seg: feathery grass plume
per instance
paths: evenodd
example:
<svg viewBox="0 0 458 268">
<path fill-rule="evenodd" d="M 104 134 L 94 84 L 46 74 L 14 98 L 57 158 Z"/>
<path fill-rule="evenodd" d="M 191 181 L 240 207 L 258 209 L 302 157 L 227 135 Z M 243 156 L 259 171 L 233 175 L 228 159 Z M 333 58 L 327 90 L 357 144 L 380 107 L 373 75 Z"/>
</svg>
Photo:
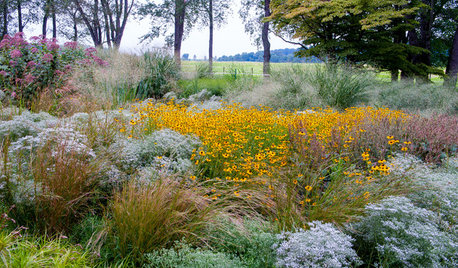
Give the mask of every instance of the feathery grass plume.
<svg viewBox="0 0 458 268">
<path fill-rule="evenodd" d="M 154 182 L 148 186 L 139 186 L 132 182 L 126 185 L 122 191 L 115 194 L 109 208 L 110 214 L 108 222 L 110 235 L 116 238 L 119 254 L 124 257 L 129 255 L 135 258 L 141 258 L 143 254 L 165 247 L 171 247 L 174 241 L 184 239 L 191 243 L 200 243 L 205 240 L 205 233 L 207 229 L 219 215 L 219 209 L 211 204 L 209 200 L 200 193 L 206 189 L 187 187 L 173 178 L 165 178 Z"/>
</svg>

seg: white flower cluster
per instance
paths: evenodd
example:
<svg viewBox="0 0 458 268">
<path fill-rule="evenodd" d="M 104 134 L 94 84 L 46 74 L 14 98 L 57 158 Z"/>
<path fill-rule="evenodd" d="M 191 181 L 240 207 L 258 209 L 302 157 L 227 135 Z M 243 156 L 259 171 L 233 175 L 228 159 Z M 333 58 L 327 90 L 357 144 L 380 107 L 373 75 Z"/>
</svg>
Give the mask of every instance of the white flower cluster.
<svg viewBox="0 0 458 268">
<path fill-rule="evenodd" d="M 390 197 L 377 204 L 370 204 L 366 206 L 367 216 L 357 223 L 353 225 L 357 232 L 358 240 L 361 240 L 368 245 L 374 245 L 380 259 L 378 265 L 385 267 L 399 266 L 406 267 L 457 267 L 457 259 L 456 250 L 458 247 L 456 237 L 446 232 L 442 231 L 434 213 L 426 209 L 417 207 L 407 197 Z"/>
<path fill-rule="evenodd" d="M 355 251 L 352 247 L 352 238 L 338 230 L 331 223 L 322 223 L 318 221 L 309 223 L 310 229 L 306 231 L 301 229 L 294 233 L 287 232 L 279 235 L 278 237 L 282 242 L 275 246 L 277 254 L 277 265 L 280 267 L 289 267 L 293 268 L 308 267 L 353 267 L 351 266 L 362 264 Z"/>
</svg>

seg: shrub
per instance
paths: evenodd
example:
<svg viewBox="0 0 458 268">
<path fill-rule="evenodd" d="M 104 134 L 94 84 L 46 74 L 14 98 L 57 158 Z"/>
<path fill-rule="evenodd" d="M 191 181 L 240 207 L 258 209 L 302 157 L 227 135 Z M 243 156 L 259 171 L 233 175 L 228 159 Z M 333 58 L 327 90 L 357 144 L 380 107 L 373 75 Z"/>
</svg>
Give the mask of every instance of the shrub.
<svg viewBox="0 0 458 268">
<path fill-rule="evenodd" d="M 358 223 L 351 227 L 358 231 L 355 235 L 357 239 L 357 248 L 361 256 L 365 256 L 367 263 L 375 263 L 384 267 L 402 266 L 407 267 L 455 267 L 457 263 L 456 249 L 458 245 L 455 237 L 450 235 L 443 231 L 437 221 L 436 215 L 432 211 L 417 207 L 408 199 L 404 197 L 390 197 L 377 204 L 370 204 L 366 207 L 367 215 Z"/>
<path fill-rule="evenodd" d="M 380 104 L 393 109 L 401 109 L 413 111 L 434 110 L 439 109 L 446 112 L 456 113 L 456 107 L 454 107 L 458 97 L 456 91 L 448 90 L 440 86 L 432 84 L 416 84 L 404 82 L 399 82 L 397 83 L 383 84 L 379 90 L 376 99 Z"/>
<path fill-rule="evenodd" d="M 104 64 L 106 63 L 95 55 L 95 50 L 92 48 L 82 51 L 75 42 L 66 43 L 62 50 L 55 39 L 48 39 L 43 36 L 31 38 L 32 42 L 30 43 L 25 40 L 23 33 L 17 33 L 13 37 L 5 36 L 0 43 L 0 53 L 1 57 L 0 66 L 0 84 L 12 99 L 16 99 L 28 108 L 32 106 L 32 100 L 38 96 L 46 89 L 51 89 L 61 88 L 66 82 L 73 67 L 78 64 L 91 64 L 95 62 L 99 64 Z M 54 97 L 60 95 L 59 91 L 53 90 Z"/>
<path fill-rule="evenodd" d="M 315 221 L 309 224 L 310 229 L 306 231 L 301 229 L 293 233 L 287 232 L 277 236 L 282 241 L 276 246 L 277 258 L 277 265 L 280 267 L 353 267 L 351 266 L 362 264 L 356 253 L 352 248 L 353 239 L 349 236 L 336 229 L 332 224 Z"/>
<path fill-rule="evenodd" d="M 203 198 L 197 188 L 188 188 L 178 182 L 171 179 L 164 179 L 147 186 L 138 187 L 132 183 L 128 184 L 121 192 L 115 194 L 109 210 L 111 216 L 108 222 L 110 233 L 117 241 L 120 255 L 124 257 L 129 254 L 135 258 L 139 258 L 145 253 L 165 247 L 171 247 L 174 241 L 184 238 L 191 243 L 203 240 L 203 235 L 205 231 L 218 215 L 218 210 L 210 204 L 207 199 Z"/>
<path fill-rule="evenodd" d="M 246 267 L 260 267 L 275 267 L 276 258 L 275 251 L 272 246 L 278 241 L 273 231 L 273 226 L 265 222 L 246 218 L 243 223 L 236 224 L 226 220 L 223 225 L 224 232 L 219 231 L 214 233 L 210 233 L 211 237 L 211 247 L 220 252 L 224 252 L 230 255 L 237 256 Z"/>
<path fill-rule="evenodd" d="M 199 140 L 190 136 L 184 136 L 174 131 L 167 129 L 152 132 L 152 133 L 143 138 L 136 140 L 132 140 L 120 139 L 111 146 L 110 150 L 119 153 L 116 157 L 118 161 L 116 161 L 122 170 L 132 173 L 139 168 L 146 167 L 154 167 L 165 172 L 174 173 L 185 173 L 192 165 L 190 161 L 191 156 L 200 143 Z"/>
<path fill-rule="evenodd" d="M 184 243 L 180 242 L 181 243 L 176 243 L 175 248 L 169 249 L 163 249 L 150 253 L 146 255 L 146 263 L 143 267 L 178 268 L 229 268 L 250 267 L 252 266 L 244 266 L 238 258 L 222 253 L 215 253 L 209 250 L 201 249 L 195 249 Z"/>
<path fill-rule="evenodd" d="M 168 92 L 173 88 L 174 83 L 178 80 L 179 74 L 179 68 L 172 56 L 167 54 L 158 52 L 154 53 L 149 52 L 144 54 L 145 65 L 146 71 L 146 77 L 141 81 L 139 83 L 137 87 L 137 97 L 141 99 L 149 98 L 153 98 L 160 99 Z"/>
<path fill-rule="evenodd" d="M 324 65 L 316 65 L 316 68 L 309 79 L 309 83 L 313 86 L 324 103 L 329 106 L 343 109 L 354 106 L 360 103 L 367 101 L 367 92 L 369 87 L 373 84 L 375 79 L 373 77 L 370 73 L 361 71 L 361 72 L 346 66 L 334 64 L 328 64 Z"/>
</svg>

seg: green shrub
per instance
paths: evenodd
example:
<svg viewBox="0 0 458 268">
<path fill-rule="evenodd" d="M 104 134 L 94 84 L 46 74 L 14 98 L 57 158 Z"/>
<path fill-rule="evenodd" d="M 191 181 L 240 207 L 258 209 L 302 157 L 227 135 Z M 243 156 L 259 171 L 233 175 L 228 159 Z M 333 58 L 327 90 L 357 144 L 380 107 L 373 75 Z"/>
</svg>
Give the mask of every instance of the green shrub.
<svg viewBox="0 0 458 268">
<path fill-rule="evenodd" d="M 456 113 L 458 110 L 458 95 L 457 91 L 449 90 L 438 85 L 432 84 L 413 84 L 413 82 L 396 82 L 398 83 L 383 84 L 380 88 L 376 97 L 377 101 L 381 104 L 392 109 L 415 111 L 431 110 L 438 109 L 444 112 Z"/>
<path fill-rule="evenodd" d="M 200 248 L 195 249 L 184 243 L 180 242 L 181 243 L 176 243 L 175 248 L 169 249 L 163 249 L 147 254 L 146 255 L 146 263 L 143 267 L 168 268 L 230 268 L 253 267 L 251 266 L 244 266 L 242 262 L 237 258 L 227 254 L 218 252 L 216 253 L 209 250 L 199 249 Z"/>
<path fill-rule="evenodd" d="M 273 226 L 261 221 L 246 219 L 243 225 L 237 225 L 228 221 L 225 222 L 224 232 L 211 233 L 213 238 L 211 246 L 220 252 L 224 252 L 230 255 L 238 256 L 238 257 L 246 267 L 267 267 L 275 267 L 276 260 L 273 245 L 278 242 L 277 238 L 273 232 Z"/>
<path fill-rule="evenodd" d="M 154 53 L 149 52 L 144 54 L 145 65 L 146 73 L 146 77 L 141 81 L 139 83 L 137 87 L 137 97 L 142 99 L 147 98 L 154 98 L 159 99 L 161 98 L 174 87 L 174 83 L 178 80 L 179 76 L 179 67 L 174 60 L 174 58 L 168 54 L 156 52 Z"/>
<path fill-rule="evenodd" d="M 204 88 L 212 94 L 210 95 L 222 96 L 231 82 L 225 78 L 218 78 L 198 78 L 191 80 L 182 80 L 178 82 L 178 86 L 181 88 L 182 92 L 179 96 L 183 98 L 187 98 L 192 95 L 201 92 Z"/>
</svg>

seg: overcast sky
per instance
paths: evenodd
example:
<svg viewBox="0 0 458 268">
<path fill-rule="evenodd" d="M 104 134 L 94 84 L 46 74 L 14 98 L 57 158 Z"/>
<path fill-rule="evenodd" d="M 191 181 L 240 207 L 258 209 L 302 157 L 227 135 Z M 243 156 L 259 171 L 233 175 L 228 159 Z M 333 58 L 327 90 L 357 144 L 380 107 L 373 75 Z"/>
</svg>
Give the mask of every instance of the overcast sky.
<svg viewBox="0 0 458 268">
<path fill-rule="evenodd" d="M 241 5 L 240 0 L 231 0 L 234 1 L 232 14 L 229 17 L 226 24 L 214 31 L 214 56 L 219 57 L 225 55 L 232 55 L 244 52 L 255 52 L 259 49 L 252 45 L 249 35 L 244 32 L 244 25 L 238 14 Z M 139 38 L 150 30 L 150 25 L 151 21 L 146 20 L 139 22 L 131 19 L 126 28 L 121 47 L 122 50 L 128 52 L 139 52 L 154 47 L 164 47 L 164 41 L 159 39 L 146 44 L 139 44 Z M 182 54 L 188 53 L 192 59 L 195 54 L 199 60 L 208 55 L 208 46 L 209 32 L 208 27 L 196 27 L 182 44 Z M 276 49 L 294 47 L 271 34 L 271 50 Z"/>
</svg>

